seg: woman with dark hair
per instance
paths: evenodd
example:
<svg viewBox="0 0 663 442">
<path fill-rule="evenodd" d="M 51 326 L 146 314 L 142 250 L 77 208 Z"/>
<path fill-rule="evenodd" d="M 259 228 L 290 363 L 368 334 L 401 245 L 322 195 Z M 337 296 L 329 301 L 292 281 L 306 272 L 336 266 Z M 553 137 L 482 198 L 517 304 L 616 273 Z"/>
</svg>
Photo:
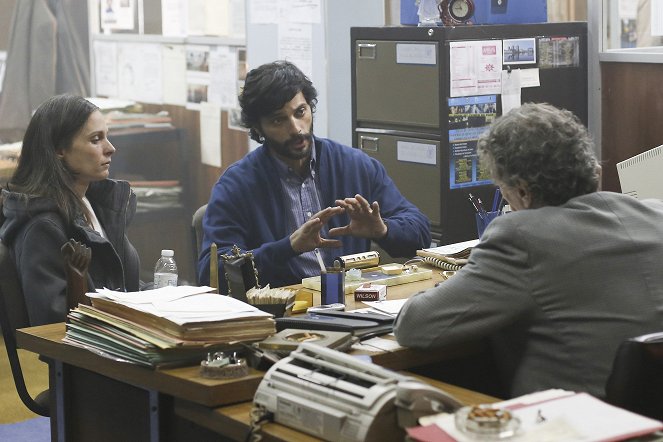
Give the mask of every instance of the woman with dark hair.
<svg viewBox="0 0 663 442">
<path fill-rule="evenodd" d="M 111 159 L 115 149 L 108 139 L 108 128 L 104 117 L 95 105 L 81 97 L 69 95 L 60 95 L 47 100 L 36 111 L 29 124 L 25 134 L 18 166 L 6 189 L 2 190 L 0 240 L 10 247 L 16 263 L 27 305 L 30 323 L 34 325 L 63 321 L 68 311 L 66 297 L 67 282 L 61 247 L 72 238 L 91 250 L 87 285 L 90 289 L 104 287 L 116 290 L 134 291 L 139 289 L 139 257 L 126 236 L 127 227 L 135 212 L 136 198 L 127 182 L 108 179 Z"/>
</svg>

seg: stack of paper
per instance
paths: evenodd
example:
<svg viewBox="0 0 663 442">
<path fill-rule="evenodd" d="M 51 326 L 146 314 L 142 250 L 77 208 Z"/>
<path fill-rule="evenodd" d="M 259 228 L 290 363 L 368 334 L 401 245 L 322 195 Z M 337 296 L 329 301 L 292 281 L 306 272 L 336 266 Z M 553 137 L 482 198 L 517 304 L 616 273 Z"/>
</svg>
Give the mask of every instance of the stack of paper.
<svg viewBox="0 0 663 442">
<path fill-rule="evenodd" d="M 436 258 L 446 258 L 465 259 L 469 257 L 472 248 L 476 246 L 480 241 L 477 239 L 457 243 L 444 245 L 432 248 L 422 249 L 416 252 L 418 256 L 428 256 Z"/>
<path fill-rule="evenodd" d="M 213 289 L 209 287 L 178 286 L 131 293 L 117 292 L 105 289 L 86 294 L 92 300 L 92 306 L 80 305 L 69 313 L 64 341 L 112 358 L 152 366 L 196 360 L 201 360 L 207 351 L 227 348 L 239 342 L 248 342 L 261 340 L 275 333 L 275 325 L 272 315 L 231 297 L 210 293 Z"/>
<path fill-rule="evenodd" d="M 498 403 L 490 404 L 491 407 L 507 409 L 518 419 L 519 425 L 515 433 L 507 440 L 515 442 L 548 442 L 564 441 L 591 442 L 624 440 L 649 434 L 663 429 L 663 423 L 608 404 L 588 394 L 553 389 L 534 393 Z M 442 414 L 421 418 L 419 421 L 422 426 L 408 429 L 408 434 L 412 440 L 423 442 L 433 441 L 470 442 L 477 440 L 478 436 L 464 431 L 456 426 L 454 414 Z"/>
</svg>

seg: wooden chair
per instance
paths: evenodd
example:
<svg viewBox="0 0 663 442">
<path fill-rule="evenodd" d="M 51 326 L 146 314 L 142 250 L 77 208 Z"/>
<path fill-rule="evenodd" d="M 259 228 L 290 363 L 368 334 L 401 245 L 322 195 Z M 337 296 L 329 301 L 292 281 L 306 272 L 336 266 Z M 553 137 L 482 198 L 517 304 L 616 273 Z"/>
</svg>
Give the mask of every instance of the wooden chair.
<svg viewBox="0 0 663 442">
<path fill-rule="evenodd" d="M 606 399 L 609 403 L 639 414 L 663 421 L 663 332 L 628 339 L 621 343 L 617 351 L 613 364 L 612 371 L 606 385 Z"/>
<path fill-rule="evenodd" d="M 198 274 L 197 270 L 198 266 L 198 261 L 201 251 L 203 236 L 203 232 L 202 223 L 205 212 L 207 207 L 207 203 L 197 209 L 194 214 L 192 218 L 191 232 L 192 242 L 192 248 L 194 255 L 194 266 L 196 278 L 196 283 L 199 283 L 198 278 Z"/>
<path fill-rule="evenodd" d="M 27 390 L 18 354 L 15 333 L 17 329 L 30 326 L 25 300 L 16 268 L 8 247 L 0 242 L 0 291 L 0 323 L 14 382 L 19 396 L 28 409 L 37 414 L 49 417 L 49 389 L 33 398 Z"/>
</svg>

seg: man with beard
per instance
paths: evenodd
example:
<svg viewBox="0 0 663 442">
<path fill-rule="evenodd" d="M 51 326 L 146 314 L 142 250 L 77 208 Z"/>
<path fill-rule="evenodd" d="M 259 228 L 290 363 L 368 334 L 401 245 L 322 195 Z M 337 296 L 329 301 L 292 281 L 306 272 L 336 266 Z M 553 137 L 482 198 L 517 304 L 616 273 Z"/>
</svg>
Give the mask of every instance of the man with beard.
<svg viewBox="0 0 663 442">
<path fill-rule="evenodd" d="M 317 101 L 317 92 L 308 78 L 293 63 L 279 61 L 263 65 L 249 72 L 239 99 L 242 112 L 242 123 L 249 129 L 251 138 L 263 144 L 228 168 L 213 187 L 203 223 L 204 236 L 198 268 L 200 284 L 209 283 L 210 245 L 216 243 L 219 255 L 229 254 L 235 245 L 243 252 L 252 251 L 261 286 L 268 284 L 274 287 L 298 283 L 304 278 L 320 274 L 320 266 L 316 256 L 318 250 L 326 266 L 331 266 L 334 257 L 368 251 L 372 240 L 394 257 L 414 256 L 416 250 L 430 245 L 430 223 L 424 214 L 401 195 L 381 164 L 361 151 L 313 134 L 313 115 Z M 225 293 L 225 279 L 220 277 L 220 291 Z M 223 260 L 219 259 L 219 275 L 223 275 Z"/>
</svg>

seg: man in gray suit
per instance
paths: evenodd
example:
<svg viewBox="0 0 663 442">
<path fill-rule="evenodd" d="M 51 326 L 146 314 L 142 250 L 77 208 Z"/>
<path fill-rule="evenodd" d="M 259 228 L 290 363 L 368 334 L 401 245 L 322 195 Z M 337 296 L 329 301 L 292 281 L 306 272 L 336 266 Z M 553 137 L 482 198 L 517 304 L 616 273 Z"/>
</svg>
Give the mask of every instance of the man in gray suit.
<svg viewBox="0 0 663 442">
<path fill-rule="evenodd" d="M 479 155 L 514 211 L 497 218 L 488 225 L 479 243 L 472 251 L 468 264 L 454 276 L 437 287 L 415 295 L 404 305 L 396 321 L 395 335 L 401 345 L 427 349 L 483 338 L 490 341 L 505 391 L 512 397 L 543 389 L 556 388 L 587 392 L 598 397 L 604 397 L 604 388 L 618 344 L 626 338 L 663 330 L 663 202 L 656 200 L 640 201 L 630 196 L 609 192 L 599 192 L 600 167 L 594 153 L 594 146 L 586 130 L 573 114 L 546 104 L 525 104 L 497 120 L 478 142 Z"/>
</svg>

